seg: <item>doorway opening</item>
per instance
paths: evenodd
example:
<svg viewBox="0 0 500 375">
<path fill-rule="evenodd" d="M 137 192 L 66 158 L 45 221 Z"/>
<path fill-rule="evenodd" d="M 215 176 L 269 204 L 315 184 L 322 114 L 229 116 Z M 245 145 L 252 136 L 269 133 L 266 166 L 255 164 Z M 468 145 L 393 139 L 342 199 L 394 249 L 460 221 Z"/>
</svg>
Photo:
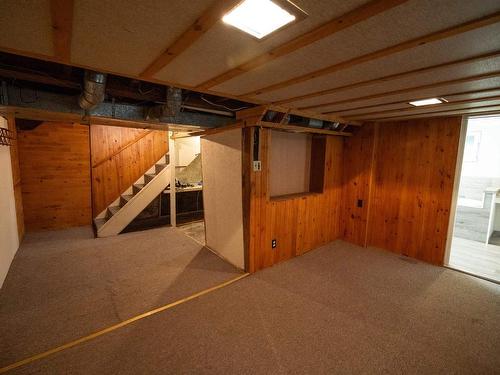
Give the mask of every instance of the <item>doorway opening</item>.
<svg viewBox="0 0 500 375">
<path fill-rule="evenodd" d="M 472 117 L 466 120 L 464 128 L 465 138 L 462 142 L 461 155 L 461 166 L 459 166 L 460 177 L 455 209 L 453 233 L 448 263 L 450 267 L 494 281 L 500 282 L 500 115 L 485 117 Z"/>
</svg>

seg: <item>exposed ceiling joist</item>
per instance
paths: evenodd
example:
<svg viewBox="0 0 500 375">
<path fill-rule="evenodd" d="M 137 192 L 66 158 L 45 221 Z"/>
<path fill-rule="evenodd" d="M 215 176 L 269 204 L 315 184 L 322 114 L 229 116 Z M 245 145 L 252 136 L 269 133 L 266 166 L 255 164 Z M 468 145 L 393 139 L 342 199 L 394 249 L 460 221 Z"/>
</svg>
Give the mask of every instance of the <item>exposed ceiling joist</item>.
<svg viewBox="0 0 500 375">
<path fill-rule="evenodd" d="M 54 56 L 59 61 L 68 64 L 71 60 L 71 46 L 73 22 L 73 18 L 74 0 L 50 0 L 50 9 L 52 21 L 53 42 Z"/>
<path fill-rule="evenodd" d="M 140 74 L 140 78 L 151 78 L 195 42 L 221 19 L 224 14 L 237 4 L 240 0 L 218 0 L 208 9 L 182 34 L 159 56 Z"/>
<path fill-rule="evenodd" d="M 409 0 L 374 0 L 355 9 L 318 27 L 299 36 L 273 49 L 250 60 L 197 86 L 197 88 L 206 89 L 213 87 L 242 74 L 253 70 L 275 59 L 293 52 L 317 41 L 381 13 L 408 1 Z"/>
<path fill-rule="evenodd" d="M 342 116 L 347 118 L 351 116 L 358 115 L 349 113 L 351 112 L 371 108 L 379 108 L 384 106 L 393 105 L 407 105 L 411 101 L 416 101 L 421 100 L 428 99 L 428 96 L 424 97 L 420 96 L 421 97 L 415 97 L 408 100 L 400 101 L 402 100 L 391 102 L 366 105 L 347 109 L 345 110 L 340 110 L 336 112 L 330 114 L 335 115 Z M 435 95 L 435 97 L 439 98 L 444 97 L 445 99 L 450 98 L 456 96 L 476 94 L 485 94 L 489 93 L 500 92 L 500 87 L 495 88 L 480 90 L 475 90 L 465 91 Z M 373 112 L 377 112 L 381 110 L 380 109 L 373 111 Z M 400 109 L 408 108 L 404 107 Z"/>
<path fill-rule="evenodd" d="M 447 68 L 472 63 L 476 63 L 488 59 L 500 57 L 500 51 L 493 51 L 495 52 L 488 53 L 453 61 L 412 70 L 380 77 L 351 84 L 311 93 L 283 100 L 276 102 L 276 104 L 284 104 L 303 100 L 335 93 L 343 91 L 379 83 L 384 83 L 389 81 L 406 77 L 415 74 L 419 74 L 442 68 Z"/>
<path fill-rule="evenodd" d="M 457 84 L 471 82 L 486 79 L 495 78 L 500 76 L 500 71 L 494 71 L 494 72 L 466 77 L 452 80 L 442 81 L 434 83 L 406 88 L 398 90 L 390 91 L 359 97 L 347 99 L 311 106 L 306 107 L 303 109 L 319 108 L 333 105 L 337 105 L 341 104 L 380 98 L 392 95 L 401 94 L 419 90 L 436 88 L 443 86 Z M 323 113 L 325 114 L 331 114 L 339 112 L 338 111 L 329 111 Z"/>
<path fill-rule="evenodd" d="M 298 77 L 267 86 L 257 90 L 243 94 L 242 97 L 246 97 L 255 96 L 280 89 L 289 86 L 316 78 L 358 65 L 364 63 L 429 43 L 444 39 L 499 22 L 500 22 L 500 11 L 496 13 L 471 21 L 417 38 L 389 47 L 347 60 L 315 71 Z"/>
<path fill-rule="evenodd" d="M 446 110 L 450 107 L 458 106 L 462 105 L 486 102 L 495 101 L 500 100 L 500 96 L 497 95 L 488 97 L 473 99 L 463 100 L 451 102 L 447 102 L 439 104 L 431 105 L 423 107 L 408 107 L 400 109 L 395 109 L 371 112 L 353 115 L 349 118 L 356 120 L 362 121 L 374 118 L 391 114 L 400 115 L 398 114 L 417 112 L 421 113 L 423 111 L 426 113 L 430 113 L 436 111 Z M 459 107 L 454 109 L 460 109 Z M 469 108 L 474 108 L 472 107 L 466 107 Z M 491 103 L 488 105 L 492 105 Z"/>
<path fill-rule="evenodd" d="M 491 105 L 487 106 L 483 106 L 479 107 L 456 110 L 450 110 L 446 111 L 429 113 L 421 114 L 409 115 L 394 117 L 380 118 L 369 121 L 383 122 L 396 121 L 410 119 L 422 118 L 443 117 L 447 117 L 455 115 L 462 115 L 471 114 L 484 116 L 487 115 L 491 115 L 500 114 L 500 105 Z"/>
</svg>

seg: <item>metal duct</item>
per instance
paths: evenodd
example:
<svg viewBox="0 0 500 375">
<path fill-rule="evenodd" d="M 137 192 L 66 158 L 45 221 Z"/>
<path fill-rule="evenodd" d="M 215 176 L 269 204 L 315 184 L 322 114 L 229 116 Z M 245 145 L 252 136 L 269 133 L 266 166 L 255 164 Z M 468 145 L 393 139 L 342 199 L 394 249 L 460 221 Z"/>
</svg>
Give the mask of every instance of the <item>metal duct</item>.
<svg viewBox="0 0 500 375">
<path fill-rule="evenodd" d="M 167 87 L 167 95 L 166 102 L 162 108 L 162 117 L 173 117 L 178 115 L 181 109 L 182 103 L 182 90 L 178 88 L 172 87 Z"/>
<path fill-rule="evenodd" d="M 80 96 L 78 101 L 81 108 L 87 110 L 91 109 L 102 102 L 103 102 L 105 96 L 106 74 L 88 70 L 86 70 L 84 77 L 84 85 L 83 90 Z"/>
</svg>

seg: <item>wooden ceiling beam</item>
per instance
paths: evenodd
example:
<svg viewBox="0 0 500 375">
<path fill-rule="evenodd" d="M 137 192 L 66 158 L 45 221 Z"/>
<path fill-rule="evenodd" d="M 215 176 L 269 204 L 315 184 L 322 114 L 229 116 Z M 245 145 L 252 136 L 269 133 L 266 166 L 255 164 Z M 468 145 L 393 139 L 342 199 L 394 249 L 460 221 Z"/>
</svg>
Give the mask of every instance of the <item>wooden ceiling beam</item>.
<svg viewBox="0 0 500 375">
<path fill-rule="evenodd" d="M 238 4 L 239 0 L 217 0 L 182 34 L 155 59 L 139 76 L 142 78 L 151 78 L 187 49 L 220 20 L 225 13 Z"/>
<path fill-rule="evenodd" d="M 435 88 L 443 86 L 464 83 L 476 81 L 485 79 L 496 78 L 500 76 L 500 71 L 496 71 L 488 73 L 477 75 L 451 80 L 444 81 L 423 85 L 397 90 L 368 95 L 361 97 L 357 97 L 326 103 L 319 105 L 305 107 L 304 109 L 308 109 L 324 107 L 341 104 L 380 98 L 392 95 L 402 94 L 414 91 Z M 323 112 L 323 114 L 333 114 L 339 112 L 338 110 L 336 111 L 331 111 Z"/>
<path fill-rule="evenodd" d="M 454 115 L 461 115 L 470 114 L 485 115 L 500 114 L 500 105 L 491 105 L 489 106 L 483 106 L 470 108 L 466 108 L 457 110 L 451 110 L 440 112 L 432 112 L 421 114 L 408 115 L 404 116 L 381 118 L 371 120 L 369 121 L 378 122 L 383 122 L 396 121 L 410 119 L 423 118 L 444 117 L 448 117 Z"/>
<path fill-rule="evenodd" d="M 471 63 L 475 63 L 486 60 L 500 57 L 500 50 L 492 52 L 462 59 L 434 65 L 426 67 L 380 77 L 355 83 L 345 85 L 329 89 L 319 91 L 290 98 L 275 102 L 275 104 L 285 104 L 298 101 L 340 92 L 375 84 L 384 83 L 393 80 L 407 77 L 416 74 L 426 73 L 436 69 L 453 67 Z"/>
<path fill-rule="evenodd" d="M 347 117 L 354 120 L 363 121 L 368 120 L 375 116 L 376 119 L 379 115 L 396 114 L 404 113 L 409 112 L 426 111 L 433 112 L 434 108 L 438 111 L 441 109 L 445 109 L 449 107 L 478 103 L 490 101 L 496 101 L 500 100 L 500 96 L 497 95 L 495 96 L 473 99 L 464 100 L 452 102 L 448 102 L 421 107 L 408 107 L 400 109 L 395 109 L 372 112 L 370 113 L 358 114 Z"/>
<path fill-rule="evenodd" d="M 473 30 L 490 25 L 495 23 L 500 22 L 500 11 L 496 13 L 452 27 L 420 37 L 389 47 L 347 60 L 315 71 L 307 74 L 274 84 L 262 88 L 254 91 L 243 94 L 242 97 L 246 97 L 255 96 L 287 87 L 296 84 L 310 80 L 364 63 L 388 56 L 400 52 L 454 36 Z"/>
<path fill-rule="evenodd" d="M 50 0 L 50 7 L 52 27 L 53 37 L 53 45 L 54 55 L 57 61 L 64 63 L 69 64 L 71 60 L 71 44 L 72 38 L 73 18 L 74 0 Z"/>
<path fill-rule="evenodd" d="M 332 115 L 337 115 L 345 117 L 350 117 L 349 112 L 371 108 L 377 108 L 389 105 L 399 105 L 408 104 L 408 102 L 426 99 L 429 97 L 427 96 L 425 97 L 417 97 L 402 101 L 397 101 L 385 103 L 373 104 L 341 110 L 332 113 Z M 481 90 L 477 90 L 463 91 L 459 92 L 442 94 L 436 95 L 436 97 L 441 98 L 441 97 L 446 99 L 451 97 L 463 95 L 488 93 L 495 92 L 500 92 L 500 87 L 494 88 Z M 372 112 L 377 112 L 380 110 L 376 110 Z M 353 116 L 358 114 L 352 114 Z"/>
<path fill-rule="evenodd" d="M 197 88 L 206 89 L 213 87 L 259 67 L 278 58 L 291 53 L 315 42 L 381 13 L 408 1 L 409 0 L 374 0 L 324 24 L 295 38 L 236 67 L 198 85 Z"/>
</svg>

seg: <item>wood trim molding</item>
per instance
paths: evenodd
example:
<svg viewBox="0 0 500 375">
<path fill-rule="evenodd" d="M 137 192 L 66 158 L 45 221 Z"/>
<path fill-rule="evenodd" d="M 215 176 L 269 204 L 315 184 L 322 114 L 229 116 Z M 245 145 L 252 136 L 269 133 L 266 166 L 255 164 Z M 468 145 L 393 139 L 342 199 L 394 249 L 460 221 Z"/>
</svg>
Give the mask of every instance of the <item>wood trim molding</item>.
<svg viewBox="0 0 500 375">
<path fill-rule="evenodd" d="M 374 116 L 389 114 L 394 113 L 410 112 L 415 111 L 429 110 L 429 113 L 434 112 L 431 110 L 445 108 L 458 105 L 465 104 L 482 102 L 487 101 L 491 101 L 500 100 L 500 96 L 496 96 L 486 97 L 449 102 L 421 107 L 412 107 L 414 106 L 398 109 L 394 109 L 364 113 L 352 115 L 350 118 L 361 120 L 367 120 Z"/>
<path fill-rule="evenodd" d="M 149 78 L 153 76 L 166 66 L 178 56 L 187 49 L 220 20 L 224 14 L 237 4 L 240 0 L 218 0 L 210 6 L 192 25 L 169 46 L 138 76 L 144 78 Z"/>
<path fill-rule="evenodd" d="M 213 87 L 236 77 L 240 75 L 253 70 L 280 57 L 284 56 L 315 42 L 381 13 L 408 1 L 409 0 L 374 0 L 353 10 L 322 25 L 295 38 L 238 66 L 215 77 L 204 82 L 196 87 L 198 89 L 207 89 Z"/>
<path fill-rule="evenodd" d="M 489 59 L 500 57 L 500 50 L 494 52 L 475 56 L 458 60 L 448 62 L 408 71 L 389 75 L 376 78 L 333 88 L 315 92 L 294 97 L 275 102 L 275 104 L 284 104 L 326 95 L 369 85 L 380 83 L 385 83 L 392 80 L 406 77 L 415 74 L 423 73 L 442 68 L 462 65 L 474 62 L 478 62 Z"/>
<path fill-rule="evenodd" d="M 368 95 L 361 97 L 352 98 L 333 102 L 325 103 L 318 105 L 306 107 L 307 109 L 324 107 L 341 104 L 367 100 L 372 99 L 380 98 L 391 95 L 401 94 L 413 91 L 434 88 L 442 86 L 450 85 L 469 82 L 486 79 L 495 78 L 500 76 L 500 71 L 495 71 L 490 73 L 471 76 L 457 79 L 438 82 L 414 87 L 391 91 Z M 324 112 L 324 114 L 331 114 L 339 112 L 337 109 L 336 111 L 332 111 Z"/>
<path fill-rule="evenodd" d="M 71 44 L 72 38 L 73 18 L 74 0 L 50 0 L 50 9 L 52 21 L 53 43 L 54 55 L 57 60 L 64 63 L 70 63 L 71 59 Z"/>
<path fill-rule="evenodd" d="M 264 87 L 241 95 L 243 97 L 257 96 L 261 94 L 273 91 L 306 81 L 310 80 L 364 63 L 384 57 L 429 43 L 444 39 L 486 26 L 500 22 L 500 11 L 490 15 L 449 28 L 420 37 L 357 57 L 308 73 L 304 75 Z"/>
<path fill-rule="evenodd" d="M 92 164 L 92 168 L 95 168 L 105 163 L 106 162 L 111 160 L 116 156 L 143 138 L 152 133 L 152 130 L 148 130 L 141 134 L 137 137 L 131 140 L 111 154 L 111 155 L 105 157 L 98 161 L 93 165 Z"/>
</svg>

